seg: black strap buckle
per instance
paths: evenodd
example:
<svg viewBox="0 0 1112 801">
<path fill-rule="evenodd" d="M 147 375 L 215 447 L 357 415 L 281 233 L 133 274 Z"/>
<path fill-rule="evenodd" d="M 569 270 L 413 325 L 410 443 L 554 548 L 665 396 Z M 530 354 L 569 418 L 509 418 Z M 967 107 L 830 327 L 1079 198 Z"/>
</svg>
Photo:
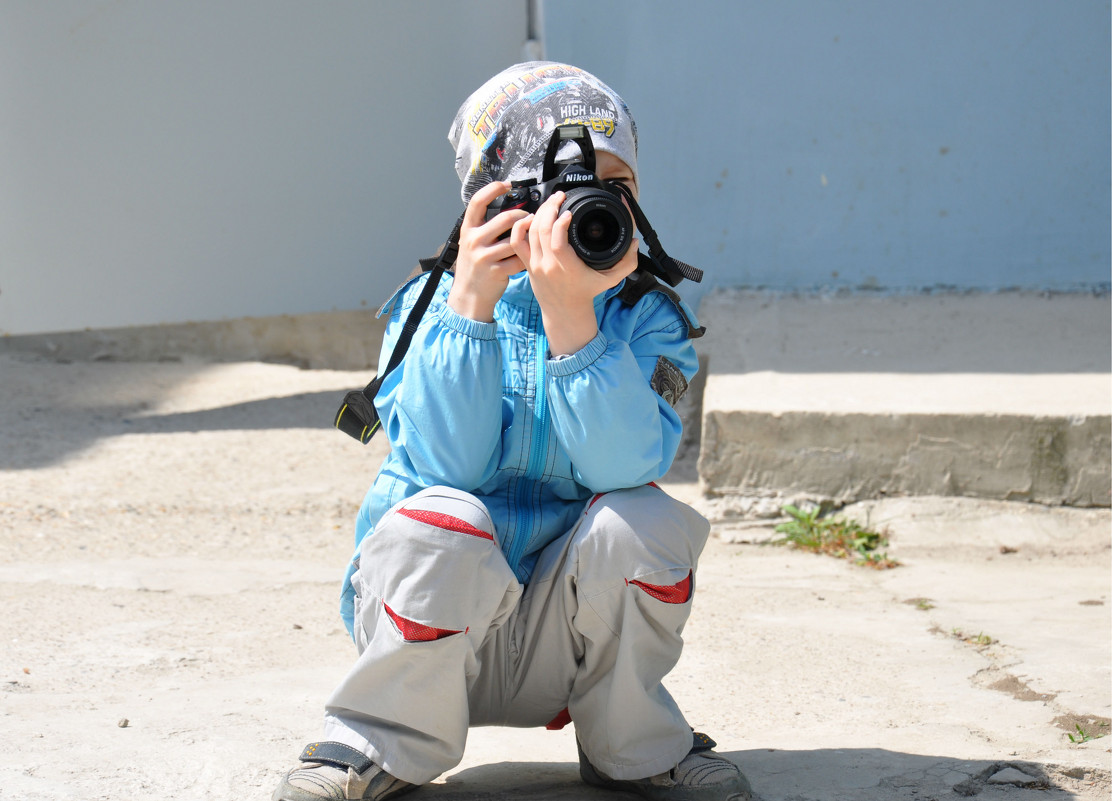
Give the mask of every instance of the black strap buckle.
<svg viewBox="0 0 1112 801">
<path fill-rule="evenodd" d="M 311 743 L 305 748 L 299 757 L 301 762 L 318 762 L 351 768 L 361 774 L 374 765 L 373 761 L 363 753 L 352 747 L 345 744 L 333 741 Z"/>
</svg>

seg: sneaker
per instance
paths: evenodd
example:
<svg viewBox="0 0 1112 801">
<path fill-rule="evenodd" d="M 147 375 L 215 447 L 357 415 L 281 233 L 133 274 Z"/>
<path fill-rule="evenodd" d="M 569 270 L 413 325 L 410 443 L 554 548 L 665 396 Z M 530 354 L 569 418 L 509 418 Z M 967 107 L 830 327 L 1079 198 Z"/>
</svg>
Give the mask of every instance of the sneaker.
<svg viewBox="0 0 1112 801">
<path fill-rule="evenodd" d="M 694 746 L 687 756 L 674 768 L 664 773 L 642 779 L 618 780 L 608 778 L 590 764 L 577 740 L 581 777 L 588 785 L 630 792 L 652 801 L 752 801 L 753 797 L 749 782 L 737 766 L 711 749 L 717 744 L 704 734 L 694 733 Z"/>
<path fill-rule="evenodd" d="M 288 773 L 272 797 L 272 801 L 382 801 L 397 797 L 419 786 L 395 778 L 373 762 L 363 753 L 349 746 L 336 742 L 320 742 L 308 745 L 299 757 L 302 764 Z"/>
</svg>

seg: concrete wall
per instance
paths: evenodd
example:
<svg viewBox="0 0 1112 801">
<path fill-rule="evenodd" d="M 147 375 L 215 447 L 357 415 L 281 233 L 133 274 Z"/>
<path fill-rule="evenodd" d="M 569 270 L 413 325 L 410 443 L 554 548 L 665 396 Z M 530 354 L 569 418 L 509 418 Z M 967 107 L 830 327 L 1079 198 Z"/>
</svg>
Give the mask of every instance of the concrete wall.
<svg viewBox="0 0 1112 801">
<path fill-rule="evenodd" d="M 446 129 L 459 102 L 486 77 L 519 58 L 527 32 L 524 0 L 329 0 L 181 0 L 133 3 L 57 0 L 47 3 L 0 0 L 0 332 L 13 334 L 324 311 L 377 305 L 418 260 L 441 244 L 461 208 Z"/>
<path fill-rule="evenodd" d="M 1070 289 L 1108 283 L 1110 260 L 1110 13 L 1108 0 L 936 0 L 932 2 L 761 0 L 738 2 L 646 0 L 633 5 L 618 0 L 560 0 L 546 3 L 545 34 L 548 56 L 581 64 L 620 89 L 636 114 L 642 135 L 642 170 L 647 210 L 668 249 L 708 271 L 706 285 L 782 288 L 1009 288 Z"/>
<path fill-rule="evenodd" d="M 17 334 L 356 309 L 375 306 L 415 261 L 438 246 L 459 209 L 446 132 L 456 105 L 487 76 L 522 56 L 529 0 L 333 0 L 199 0 L 159 3 L 0 0 L 0 333 Z M 941 0 L 932 3 L 667 0 L 549 0 L 541 5 L 547 56 L 587 66 L 623 92 L 640 120 L 646 209 L 670 251 L 708 271 L 707 283 L 683 288 L 693 302 L 710 286 L 796 288 L 1085 288 L 1109 282 L 1110 166 L 1109 3 L 1096 0 Z"/>
</svg>

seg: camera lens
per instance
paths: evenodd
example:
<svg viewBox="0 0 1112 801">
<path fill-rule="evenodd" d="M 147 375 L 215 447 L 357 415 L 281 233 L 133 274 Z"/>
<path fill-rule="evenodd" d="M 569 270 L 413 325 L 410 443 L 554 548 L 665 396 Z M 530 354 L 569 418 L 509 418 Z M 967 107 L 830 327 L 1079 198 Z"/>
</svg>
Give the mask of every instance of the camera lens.
<svg viewBox="0 0 1112 801">
<path fill-rule="evenodd" d="M 620 233 L 618 222 L 607 210 L 593 210 L 584 215 L 578 226 L 579 230 L 578 240 L 593 252 L 600 252 L 609 250 L 616 242 Z"/>
<path fill-rule="evenodd" d="M 590 267 L 597 270 L 607 269 L 620 261 L 628 250 L 632 241 L 632 221 L 626 208 L 617 196 L 603 190 L 591 188 L 569 190 L 563 208 L 572 213 L 569 241 L 579 258 Z"/>
</svg>

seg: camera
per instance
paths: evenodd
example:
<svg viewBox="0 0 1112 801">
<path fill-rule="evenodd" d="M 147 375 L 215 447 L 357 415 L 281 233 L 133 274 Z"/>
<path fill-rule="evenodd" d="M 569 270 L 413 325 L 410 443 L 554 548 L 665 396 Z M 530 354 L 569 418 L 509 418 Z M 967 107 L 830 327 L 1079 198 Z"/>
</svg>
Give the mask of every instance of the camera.
<svg viewBox="0 0 1112 801">
<path fill-rule="evenodd" d="M 599 179 L 595 173 L 595 151 L 587 126 L 580 124 L 560 125 L 554 130 L 546 151 L 541 180 L 533 179 L 512 182 L 510 190 L 492 202 L 485 211 L 487 221 L 504 211 L 518 209 L 533 213 L 555 192 L 562 191 L 567 193 L 560 212 L 568 211 L 572 214 L 568 240 L 576 254 L 588 267 L 597 270 L 606 270 L 621 260 L 630 248 L 634 233 L 633 220 L 623 201 L 623 195 L 612 185 Z M 562 165 L 555 163 L 560 146 L 569 141 L 578 145 L 582 161 Z"/>
</svg>

